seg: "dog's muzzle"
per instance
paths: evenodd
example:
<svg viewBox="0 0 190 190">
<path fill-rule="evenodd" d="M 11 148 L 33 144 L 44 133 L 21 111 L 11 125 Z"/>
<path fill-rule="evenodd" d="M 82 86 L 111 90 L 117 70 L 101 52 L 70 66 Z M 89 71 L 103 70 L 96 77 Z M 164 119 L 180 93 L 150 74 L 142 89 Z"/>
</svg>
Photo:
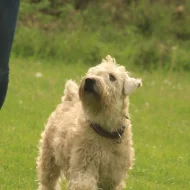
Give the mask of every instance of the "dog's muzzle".
<svg viewBox="0 0 190 190">
<path fill-rule="evenodd" d="M 95 92 L 95 89 L 94 89 L 96 82 L 96 80 L 92 78 L 86 78 L 85 81 L 84 86 L 84 90 L 88 92 Z"/>
</svg>

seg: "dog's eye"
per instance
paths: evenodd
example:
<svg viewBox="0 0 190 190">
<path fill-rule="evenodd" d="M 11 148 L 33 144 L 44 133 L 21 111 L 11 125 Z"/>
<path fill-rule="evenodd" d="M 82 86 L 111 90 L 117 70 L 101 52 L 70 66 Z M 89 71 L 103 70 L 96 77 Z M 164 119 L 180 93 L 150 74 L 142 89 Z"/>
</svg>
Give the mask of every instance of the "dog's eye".
<svg viewBox="0 0 190 190">
<path fill-rule="evenodd" d="M 110 82 L 111 81 L 113 81 L 111 82 L 116 81 L 116 79 L 114 75 L 110 74 L 109 75 Z"/>
</svg>

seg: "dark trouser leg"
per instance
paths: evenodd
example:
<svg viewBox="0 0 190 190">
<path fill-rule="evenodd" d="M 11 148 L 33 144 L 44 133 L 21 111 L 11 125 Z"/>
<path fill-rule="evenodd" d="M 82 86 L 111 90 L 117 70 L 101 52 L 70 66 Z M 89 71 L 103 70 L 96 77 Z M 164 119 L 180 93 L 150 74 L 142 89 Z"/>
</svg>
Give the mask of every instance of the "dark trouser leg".
<svg viewBox="0 0 190 190">
<path fill-rule="evenodd" d="M 11 48 L 13 40 L 16 23 L 19 6 L 20 0 L 0 0 L 0 110 L 2 106 L 5 99 L 8 86 L 9 74 L 9 60 Z"/>
</svg>

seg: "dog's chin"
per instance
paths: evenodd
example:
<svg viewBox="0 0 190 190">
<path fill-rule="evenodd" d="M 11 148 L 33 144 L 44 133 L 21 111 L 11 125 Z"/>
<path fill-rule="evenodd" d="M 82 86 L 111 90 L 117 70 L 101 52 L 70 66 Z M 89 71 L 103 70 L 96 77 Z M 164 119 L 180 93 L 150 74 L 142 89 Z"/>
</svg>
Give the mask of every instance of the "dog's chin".
<svg viewBox="0 0 190 190">
<path fill-rule="evenodd" d="M 82 101 L 83 106 L 87 112 L 96 113 L 97 113 L 97 110 L 99 110 L 101 99 L 100 101 L 100 96 L 95 93 L 97 92 L 92 91 L 94 92 L 84 91 L 81 101 Z"/>
<path fill-rule="evenodd" d="M 85 86 L 82 90 L 82 98 L 84 102 L 84 99 L 87 104 L 91 103 L 90 104 L 94 103 L 99 104 L 100 100 L 100 96 L 97 90 L 98 89 L 92 88 L 85 88 Z"/>
</svg>

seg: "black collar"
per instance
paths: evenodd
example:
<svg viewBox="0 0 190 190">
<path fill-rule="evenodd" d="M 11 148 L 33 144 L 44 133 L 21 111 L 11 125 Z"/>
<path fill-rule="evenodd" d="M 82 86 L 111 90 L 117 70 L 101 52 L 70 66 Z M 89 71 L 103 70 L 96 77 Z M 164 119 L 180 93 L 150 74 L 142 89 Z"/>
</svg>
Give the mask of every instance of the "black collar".
<svg viewBox="0 0 190 190">
<path fill-rule="evenodd" d="M 121 139 L 125 129 L 125 126 L 121 126 L 121 128 L 116 131 L 110 132 L 104 129 L 98 124 L 91 122 L 90 121 L 90 125 L 94 130 L 94 131 L 103 136 L 107 138 L 114 139 Z"/>
</svg>

